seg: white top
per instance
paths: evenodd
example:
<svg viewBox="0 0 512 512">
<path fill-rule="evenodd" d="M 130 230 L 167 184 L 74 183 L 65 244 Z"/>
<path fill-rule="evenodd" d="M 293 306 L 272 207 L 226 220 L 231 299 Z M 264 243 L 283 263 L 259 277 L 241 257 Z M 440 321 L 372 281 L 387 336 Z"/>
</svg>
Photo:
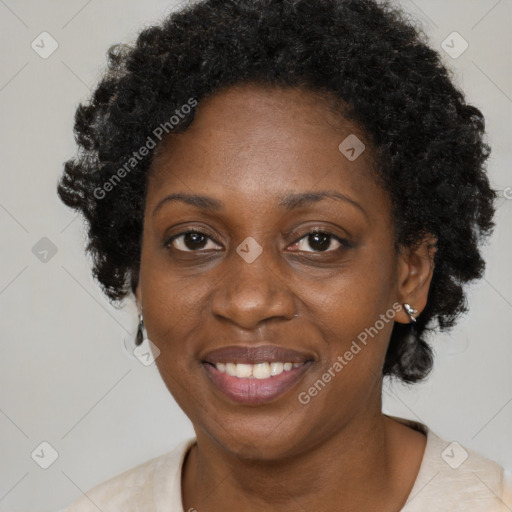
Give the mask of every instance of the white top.
<svg viewBox="0 0 512 512">
<path fill-rule="evenodd" d="M 425 433 L 427 437 L 425 451 L 417 477 L 406 503 L 400 512 L 512 512 L 512 472 L 504 470 L 500 465 L 455 442 L 450 443 L 437 436 L 425 424 L 391 416 L 394 419 Z M 130 469 L 94 487 L 66 508 L 63 512 L 151 512 L 184 512 L 181 497 L 181 481 L 182 465 L 186 454 L 195 443 L 195 437 L 181 443 L 173 450 Z"/>
</svg>

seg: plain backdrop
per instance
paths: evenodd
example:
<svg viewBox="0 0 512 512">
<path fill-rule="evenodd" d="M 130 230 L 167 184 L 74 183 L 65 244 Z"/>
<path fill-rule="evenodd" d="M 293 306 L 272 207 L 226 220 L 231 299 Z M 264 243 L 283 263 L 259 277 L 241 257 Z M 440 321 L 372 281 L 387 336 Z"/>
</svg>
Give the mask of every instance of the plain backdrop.
<svg viewBox="0 0 512 512">
<path fill-rule="evenodd" d="M 106 50 L 114 43 L 133 40 L 139 30 L 176 8 L 176 2 L 160 0 L 52 0 L 0 0 L 0 53 L 1 165 L 0 208 L 1 244 L 0 287 L 0 511 L 57 511 L 94 485 L 133 466 L 172 449 L 180 441 L 194 434 L 190 424 L 169 394 L 154 365 L 144 366 L 129 350 L 136 324 L 135 306 L 128 303 L 121 311 L 111 306 L 91 277 L 89 261 L 84 253 L 85 233 L 80 219 L 57 200 L 56 185 L 64 161 L 74 154 L 73 118 L 78 102 L 86 100 L 104 68 Z M 424 422 L 439 435 L 450 441 L 455 440 L 512 469 L 512 277 L 512 198 L 511 148 L 512 90 L 512 67 L 510 62 L 512 7 L 510 0 L 402 0 L 401 6 L 423 25 L 432 45 L 437 48 L 470 101 L 485 113 L 489 141 L 494 151 L 488 165 L 493 187 L 501 191 L 495 232 L 484 252 L 488 263 L 485 278 L 469 288 L 470 311 L 452 332 L 434 337 L 435 370 L 426 382 L 409 388 L 396 384 L 384 388 L 384 406 L 387 413 Z M 454 59 L 441 46 L 454 31 L 460 34 L 451 46 L 468 43 L 466 51 Z M 40 55 L 57 43 L 59 47 L 45 59 Z M 41 466 L 57 458 L 46 470 Z"/>
</svg>

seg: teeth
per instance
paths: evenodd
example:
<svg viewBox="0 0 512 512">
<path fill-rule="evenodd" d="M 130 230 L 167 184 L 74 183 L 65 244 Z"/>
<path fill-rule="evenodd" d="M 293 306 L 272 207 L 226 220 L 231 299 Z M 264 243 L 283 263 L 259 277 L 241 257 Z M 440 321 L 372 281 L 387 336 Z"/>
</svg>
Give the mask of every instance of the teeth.
<svg viewBox="0 0 512 512">
<path fill-rule="evenodd" d="M 252 369 L 253 376 L 258 379 L 265 379 L 271 377 L 270 364 L 266 362 L 262 362 L 264 363 L 255 364 Z"/>
<path fill-rule="evenodd" d="M 247 378 L 251 376 L 253 371 L 252 369 L 252 365 L 248 364 L 236 364 L 236 376 L 240 378 Z"/>
<path fill-rule="evenodd" d="M 270 372 L 271 376 L 279 375 L 279 374 L 283 372 L 284 368 L 284 364 L 280 362 L 272 362 L 270 365 Z"/>
<path fill-rule="evenodd" d="M 235 376 L 239 378 L 248 378 L 265 379 L 279 375 L 285 371 L 289 371 L 302 365 L 304 363 L 278 362 L 265 362 L 254 364 L 234 363 L 216 363 L 215 366 L 220 372 L 225 373 L 231 376 Z"/>
<path fill-rule="evenodd" d="M 226 363 L 226 373 L 231 376 L 236 376 L 236 372 L 237 364 L 230 363 Z"/>
</svg>

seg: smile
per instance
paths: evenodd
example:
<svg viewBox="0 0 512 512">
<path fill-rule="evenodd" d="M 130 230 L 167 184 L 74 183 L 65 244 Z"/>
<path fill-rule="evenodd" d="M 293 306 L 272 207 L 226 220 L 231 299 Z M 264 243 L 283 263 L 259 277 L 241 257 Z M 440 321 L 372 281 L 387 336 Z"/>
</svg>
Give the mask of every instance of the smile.
<svg viewBox="0 0 512 512">
<path fill-rule="evenodd" d="M 305 363 L 279 362 L 263 362 L 255 364 L 233 363 L 216 363 L 215 366 L 217 370 L 228 375 L 239 378 L 245 378 L 266 379 L 274 377 L 281 374 L 285 371 L 289 371 L 300 366 Z"/>
<path fill-rule="evenodd" d="M 315 358 L 311 353 L 305 353 L 272 345 L 252 346 L 231 346 L 213 350 L 202 357 L 202 366 L 214 388 L 215 394 L 220 392 L 223 397 L 240 404 L 263 404 L 275 400 L 295 386 L 311 366 Z"/>
</svg>

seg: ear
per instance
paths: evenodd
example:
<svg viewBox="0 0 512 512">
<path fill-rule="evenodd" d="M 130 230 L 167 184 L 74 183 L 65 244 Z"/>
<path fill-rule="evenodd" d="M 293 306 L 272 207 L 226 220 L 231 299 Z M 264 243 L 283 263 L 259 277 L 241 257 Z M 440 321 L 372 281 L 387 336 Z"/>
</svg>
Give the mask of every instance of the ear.
<svg viewBox="0 0 512 512">
<path fill-rule="evenodd" d="M 428 234 L 423 238 L 421 242 L 413 246 L 401 247 L 398 260 L 398 300 L 402 306 L 405 302 L 418 311 L 413 315 L 416 317 L 421 314 L 427 303 L 428 294 L 434 270 L 434 258 L 437 250 L 436 246 L 437 240 L 433 235 Z M 409 316 L 403 307 L 396 314 L 395 318 L 397 322 L 407 324 L 411 321 Z"/>
</svg>

